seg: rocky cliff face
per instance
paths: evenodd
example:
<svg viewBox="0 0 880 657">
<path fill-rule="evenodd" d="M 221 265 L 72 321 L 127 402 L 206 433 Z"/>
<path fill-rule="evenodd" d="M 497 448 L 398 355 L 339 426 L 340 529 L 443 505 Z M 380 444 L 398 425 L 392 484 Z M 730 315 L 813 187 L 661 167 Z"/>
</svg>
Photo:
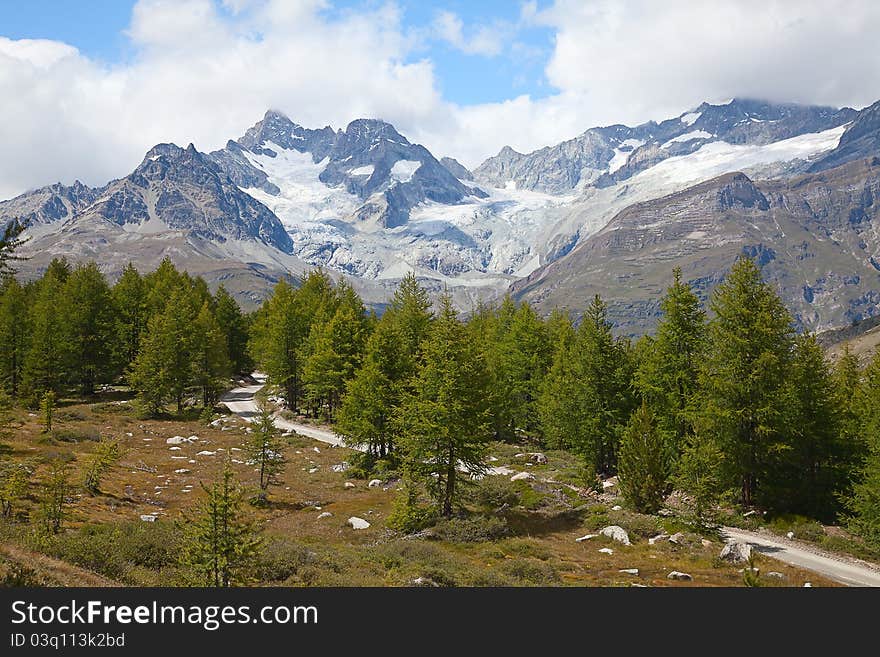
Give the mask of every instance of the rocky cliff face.
<svg viewBox="0 0 880 657">
<path fill-rule="evenodd" d="M 827 171 L 784 180 L 756 182 L 739 173 L 727 174 L 672 195 L 631 206 L 563 258 L 539 270 L 511 288 L 517 297 L 534 303 L 545 312 L 559 306 L 579 315 L 595 292 L 610 300 L 611 315 L 622 333 L 640 334 L 652 328 L 659 314 L 659 300 L 670 281 L 672 266 L 681 266 L 684 276 L 705 300 L 738 256 L 745 255 L 754 258 L 792 311 L 800 328 L 819 330 L 880 314 L 880 213 L 875 199 L 880 191 L 880 162 L 872 159 L 854 161 Z"/>
<path fill-rule="evenodd" d="M 98 191 L 77 181 L 71 186 L 66 186 L 60 183 L 41 188 L 0 203 L 0 224 L 4 225 L 11 220 L 16 219 L 31 227 L 35 227 L 69 219 L 94 201 Z"/>
</svg>

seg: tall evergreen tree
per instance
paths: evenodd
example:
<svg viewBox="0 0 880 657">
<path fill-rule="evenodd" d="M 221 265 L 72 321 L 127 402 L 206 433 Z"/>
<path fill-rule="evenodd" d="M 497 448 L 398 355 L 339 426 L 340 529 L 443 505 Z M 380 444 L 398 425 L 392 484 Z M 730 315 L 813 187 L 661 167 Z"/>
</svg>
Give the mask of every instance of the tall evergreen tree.
<svg viewBox="0 0 880 657">
<path fill-rule="evenodd" d="M 379 338 L 385 333 L 377 331 L 371 338 L 368 344 L 366 356 L 362 365 L 352 380 L 348 382 L 345 394 L 338 413 L 335 429 L 345 440 L 346 444 L 352 447 L 360 446 L 374 458 L 385 457 L 391 448 L 393 432 L 391 424 L 391 418 L 394 411 L 394 384 L 382 367 Z"/>
<path fill-rule="evenodd" d="M 707 353 L 700 372 L 700 421 L 718 441 L 740 483 L 742 505 L 748 505 L 767 500 L 759 497 L 763 480 L 770 475 L 772 455 L 786 445 L 786 381 L 792 354 L 792 319 L 777 295 L 762 279 L 760 270 L 751 259 L 742 257 L 734 265 L 726 281 L 716 288 L 711 304 L 714 317 L 709 321 Z"/>
<path fill-rule="evenodd" d="M 269 486 L 279 483 L 277 477 L 283 470 L 285 463 L 282 451 L 283 445 L 275 426 L 272 411 L 268 406 L 261 406 L 253 424 L 253 430 L 247 439 L 244 446 L 249 464 L 255 465 L 259 474 L 259 492 L 257 497 L 258 503 L 265 503 Z"/>
<path fill-rule="evenodd" d="M 27 225 L 17 220 L 12 220 L 6 224 L 0 237 L 0 277 L 15 273 L 9 263 L 23 259 L 15 253 L 21 245 L 26 241 L 20 237 Z"/>
<path fill-rule="evenodd" d="M 247 350 L 248 338 L 248 332 L 247 321 L 235 299 L 226 291 L 225 287 L 221 285 L 215 294 L 215 316 L 226 341 L 228 354 L 234 373 L 250 373 L 253 364 Z"/>
<path fill-rule="evenodd" d="M 75 268 L 62 288 L 61 297 L 67 351 L 67 360 L 73 379 L 79 384 L 81 393 L 87 395 L 94 394 L 96 382 L 107 380 L 113 369 L 114 342 L 116 335 L 115 317 L 110 289 L 103 275 L 93 261 Z"/>
<path fill-rule="evenodd" d="M 117 345 L 120 352 L 118 358 L 125 370 L 134 363 L 139 351 L 141 339 L 145 331 L 148 318 L 146 284 L 137 269 L 130 262 L 124 269 L 121 276 L 112 289 L 112 294 L 115 310 L 117 314 L 117 328 L 118 332 Z"/>
<path fill-rule="evenodd" d="M 863 462 L 857 473 L 852 494 L 845 501 L 849 513 L 848 526 L 875 549 L 880 549 L 880 351 L 874 355 L 864 374 L 864 379 L 859 389 L 858 404 L 860 419 L 860 432 L 866 441 L 867 452 Z"/>
<path fill-rule="evenodd" d="M 53 260 L 44 276 L 36 287 L 35 296 L 30 308 L 30 347 L 25 358 L 23 370 L 23 386 L 32 400 L 38 400 L 46 390 L 50 390 L 58 394 L 69 377 L 68 363 L 70 354 L 70 345 L 66 338 L 63 297 L 62 292 L 69 273 L 69 268 L 63 260 Z"/>
<path fill-rule="evenodd" d="M 700 301 L 687 284 L 682 282 L 680 269 L 676 267 L 673 271 L 673 282 L 661 302 L 662 317 L 658 325 L 655 337 L 640 364 L 635 379 L 638 390 L 654 411 L 662 429 L 673 437 L 673 449 L 677 451 L 684 438 L 691 430 L 688 408 L 695 392 L 700 356 L 704 348 L 706 335 L 705 314 L 701 308 Z"/>
<path fill-rule="evenodd" d="M 441 300 L 440 312 L 423 347 L 423 365 L 414 384 L 412 393 L 406 397 L 397 418 L 407 469 L 411 476 L 426 487 L 441 514 L 450 516 L 460 498 L 459 467 L 474 475 L 484 472 L 486 451 L 490 436 L 489 413 L 485 399 L 488 373 L 482 357 L 469 340 L 447 294 Z"/>
<path fill-rule="evenodd" d="M 7 277 L 0 285 L 0 388 L 14 397 L 18 397 L 22 383 L 25 358 L 29 347 L 30 325 L 31 317 L 28 312 L 27 299 L 25 291 L 15 278 Z"/>
<path fill-rule="evenodd" d="M 130 380 L 143 401 L 151 412 L 159 412 L 168 401 L 175 401 L 178 413 L 182 413 L 184 393 L 192 379 L 194 324 L 197 315 L 188 289 L 181 288 L 173 292 L 164 310 L 150 319 L 147 333 L 142 342 L 141 348 L 132 370 Z"/>
<path fill-rule="evenodd" d="M 838 410 L 840 443 L 843 454 L 844 465 L 850 485 L 859 472 L 868 453 L 868 447 L 861 425 L 862 416 L 861 401 L 861 374 L 858 358 L 850 349 L 849 345 L 845 345 L 844 349 L 834 367 L 832 385 Z"/>
<path fill-rule="evenodd" d="M 207 409 L 212 408 L 225 381 L 231 374 L 232 368 L 227 351 L 228 343 L 219 324 L 206 301 L 204 301 L 192 327 L 192 355 L 193 383 L 201 388 L 203 406 Z"/>
</svg>

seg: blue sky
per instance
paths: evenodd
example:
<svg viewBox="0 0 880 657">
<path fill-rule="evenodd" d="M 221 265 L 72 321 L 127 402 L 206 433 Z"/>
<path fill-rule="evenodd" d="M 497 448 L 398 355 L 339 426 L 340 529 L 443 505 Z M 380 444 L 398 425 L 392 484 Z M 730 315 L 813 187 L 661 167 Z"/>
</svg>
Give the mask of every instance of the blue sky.
<svg viewBox="0 0 880 657">
<path fill-rule="evenodd" d="M 436 37 L 423 38 L 423 44 L 413 50 L 408 59 L 428 58 L 433 63 L 439 89 L 447 100 L 464 105 L 499 101 L 525 94 L 538 98 L 544 97 L 553 91 L 546 81 L 544 70 L 553 48 L 553 30 L 546 26 L 524 25 L 520 21 L 521 3 L 514 0 L 397 0 L 396 5 L 401 9 L 404 30 L 424 31 L 434 24 L 441 12 L 452 12 L 462 21 L 462 36 L 467 40 L 483 27 L 495 30 L 502 35 L 503 46 L 497 54 L 467 53 Z M 126 33 L 136 0 L 0 0 L 0 35 L 15 39 L 52 39 L 73 45 L 90 58 L 110 65 L 128 62 L 137 52 Z M 332 19 L 349 11 L 368 11 L 382 5 L 374 0 L 343 0 L 333 2 L 323 13 Z M 546 1 L 534 3 L 540 9 L 550 3 Z M 230 10 L 220 6 L 220 11 L 228 15 Z"/>
</svg>

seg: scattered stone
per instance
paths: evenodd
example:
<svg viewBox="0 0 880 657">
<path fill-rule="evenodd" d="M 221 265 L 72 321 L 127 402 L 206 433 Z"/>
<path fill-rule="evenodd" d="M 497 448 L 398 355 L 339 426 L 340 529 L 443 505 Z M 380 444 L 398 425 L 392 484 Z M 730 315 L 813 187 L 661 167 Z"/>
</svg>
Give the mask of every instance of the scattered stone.
<svg viewBox="0 0 880 657">
<path fill-rule="evenodd" d="M 217 453 L 213 451 L 203 450 L 196 454 L 196 456 L 212 456 L 216 454 Z"/>
<path fill-rule="evenodd" d="M 166 440 L 166 444 L 173 445 L 177 445 L 182 444 L 186 442 L 185 438 L 181 436 L 174 436 Z"/>
<path fill-rule="evenodd" d="M 354 483 L 350 482 L 345 482 L 344 485 L 344 487 L 348 489 L 356 487 Z"/>
<path fill-rule="evenodd" d="M 582 542 L 589 540 L 598 536 L 597 534 L 588 534 L 586 535 L 575 539 L 575 542 L 581 543 Z"/>
<path fill-rule="evenodd" d="M 546 464 L 548 461 L 546 456 L 542 453 L 530 453 L 531 458 L 535 463 L 540 464 Z"/>
<path fill-rule="evenodd" d="M 690 574 L 678 571 L 672 571 L 667 575 L 667 579 L 673 580 L 684 581 L 691 581 L 694 579 Z"/>
<path fill-rule="evenodd" d="M 331 466 L 331 472 L 344 472 L 348 470 L 349 466 L 349 462 L 343 462 L 339 464 L 335 464 Z"/>
<path fill-rule="evenodd" d="M 713 544 L 712 541 L 711 541 L 707 539 L 701 539 L 701 543 L 703 547 L 708 547 L 712 545 Z"/>
<path fill-rule="evenodd" d="M 669 542 L 679 545 L 683 544 L 685 541 L 685 536 L 682 532 L 678 532 L 669 537 Z"/>
<path fill-rule="evenodd" d="M 613 550 L 609 548 L 602 548 L 598 550 L 598 552 L 609 555 L 613 554 Z"/>
<path fill-rule="evenodd" d="M 497 462 L 498 460 L 498 458 L 494 456 L 490 456 L 486 458 L 488 462 Z"/>
<path fill-rule="evenodd" d="M 317 519 L 320 520 L 325 518 L 332 517 L 333 513 L 325 511 L 320 514 L 319 514 Z"/>
<path fill-rule="evenodd" d="M 308 470 L 309 475 L 310 474 L 313 474 L 317 472 L 318 472 L 319 468 L 315 467 Z"/>
<path fill-rule="evenodd" d="M 177 446 L 174 446 L 169 448 L 170 451 L 180 451 L 181 449 L 181 448 Z"/>
<path fill-rule="evenodd" d="M 414 586 L 427 587 L 439 587 L 439 584 L 438 584 L 429 578 L 419 576 L 411 581 Z"/>
<path fill-rule="evenodd" d="M 618 479 L 615 475 L 615 477 L 610 477 L 602 482 L 603 489 L 610 488 L 618 484 Z"/>
<path fill-rule="evenodd" d="M 631 568 L 627 569 L 620 569 L 619 572 L 622 573 L 637 576 L 639 575 L 639 569 L 635 568 Z"/>
<path fill-rule="evenodd" d="M 318 454 L 320 454 L 321 453 L 319 448 L 315 446 L 314 448 L 313 446 L 313 451 Z"/>
<path fill-rule="evenodd" d="M 347 524 L 351 526 L 353 529 L 358 530 L 366 529 L 371 526 L 369 522 L 361 518 L 353 516 L 348 519 Z"/>
<path fill-rule="evenodd" d="M 648 588 L 648 586 L 644 584 L 634 582 L 630 584 L 631 587 L 646 588 Z"/>
<path fill-rule="evenodd" d="M 190 473 L 190 470 L 189 469 L 181 468 L 180 469 L 176 469 L 174 472 L 177 474 L 185 474 Z"/>
<path fill-rule="evenodd" d="M 804 587 L 809 588 L 813 587 L 812 586 L 811 582 L 805 582 Z"/>
<path fill-rule="evenodd" d="M 751 546 L 747 543 L 735 541 L 729 541 L 722 549 L 720 553 L 720 558 L 731 563 L 739 564 L 747 562 L 751 556 Z"/>
<path fill-rule="evenodd" d="M 187 460 L 187 457 L 185 456 L 176 456 L 172 455 L 171 458 L 177 460 Z"/>
<path fill-rule="evenodd" d="M 789 531 L 786 535 L 786 537 L 790 540 L 794 538 L 794 533 L 791 531 Z"/>
<path fill-rule="evenodd" d="M 378 479 L 371 479 L 368 484 L 368 488 L 373 488 L 378 487 L 382 485 L 382 480 Z"/>
<path fill-rule="evenodd" d="M 649 545 L 653 545 L 659 542 L 665 541 L 669 539 L 669 535 L 665 533 L 662 533 L 658 535 L 648 539 Z"/>
<path fill-rule="evenodd" d="M 768 577 L 770 577 L 778 579 L 785 579 L 785 575 L 783 573 L 776 571 L 769 571 L 767 574 Z"/>
<path fill-rule="evenodd" d="M 233 447 L 229 449 L 233 452 L 238 452 L 243 451 L 239 448 Z"/>
<path fill-rule="evenodd" d="M 526 472 L 521 472 L 510 477 L 510 481 L 533 480 L 536 478 L 532 473 Z"/>
<path fill-rule="evenodd" d="M 199 440 L 199 437 L 195 435 L 191 435 L 185 440 L 190 443 L 191 443 L 195 442 Z"/>
<path fill-rule="evenodd" d="M 145 515 L 140 515 L 140 520 L 146 522 L 154 522 L 156 521 L 156 517 L 157 516 L 144 514 Z"/>
<path fill-rule="evenodd" d="M 623 544 L 629 546 L 630 542 L 628 534 L 622 527 L 615 525 L 604 527 L 599 533 L 600 534 Z"/>
<path fill-rule="evenodd" d="M 620 511 L 622 510 L 622 506 L 618 505 L 616 505 L 611 508 L 612 511 Z"/>
<path fill-rule="evenodd" d="M 743 514 L 743 516 L 744 518 L 749 517 L 756 514 L 758 512 L 754 510 L 751 510 Z"/>
</svg>

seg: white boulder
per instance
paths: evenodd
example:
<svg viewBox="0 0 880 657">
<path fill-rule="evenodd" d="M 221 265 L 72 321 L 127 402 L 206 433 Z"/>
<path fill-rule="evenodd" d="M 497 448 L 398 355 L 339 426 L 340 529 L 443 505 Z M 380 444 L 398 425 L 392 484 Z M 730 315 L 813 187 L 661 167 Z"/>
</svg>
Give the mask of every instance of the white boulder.
<svg viewBox="0 0 880 657">
<path fill-rule="evenodd" d="M 187 442 L 185 437 L 180 436 L 176 436 L 166 439 L 166 444 L 173 445 L 178 445 Z"/>
<path fill-rule="evenodd" d="M 747 543 L 736 541 L 729 541 L 722 549 L 720 553 L 720 558 L 728 562 L 736 564 L 748 562 L 751 555 L 751 546 Z"/>
<path fill-rule="evenodd" d="M 588 534 L 586 535 L 575 539 L 575 542 L 581 543 L 596 537 L 599 536 L 596 534 Z"/>
<path fill-rule="evenodd" d="M 361 518 L 353 516 L 348 519 L 347 524 L 351 526 L 354 530 L 361 530 L 369 528 L 371 526 L 369 522 Z"/>
<path fill-rule="evenodd" d="M 630 540 L 627 532 L 622 527 L 615 525 L 604 527 L 599 533 L 600 534 L 625 545 L 630 545 Z"/>
<path fill-rule="evenodd" d="M 514 475 L 510 478 L 510 481 L 534 480 L 535 476 L 531 473 L 527 472 L 521 472 Z"/>
<path fill-rule="evenodd" d="M 694 579 L 690 574 L 678 571 L 672 571 L 667 575 L 667 579 L 681 581 L 691 581 Z"/>
<path fill-rule="evenodd" d="M 382 480 L 378 479 L 371 479 L 368 484 L 368 488 L 373 488 L 380 487 L 382 484 Z"/>
<path fill-rule="evenodd" d="M 609 555 L 613 554 L 613 550 L 609 548 L 599 548 L 598 552 Z"/>
</svg>

